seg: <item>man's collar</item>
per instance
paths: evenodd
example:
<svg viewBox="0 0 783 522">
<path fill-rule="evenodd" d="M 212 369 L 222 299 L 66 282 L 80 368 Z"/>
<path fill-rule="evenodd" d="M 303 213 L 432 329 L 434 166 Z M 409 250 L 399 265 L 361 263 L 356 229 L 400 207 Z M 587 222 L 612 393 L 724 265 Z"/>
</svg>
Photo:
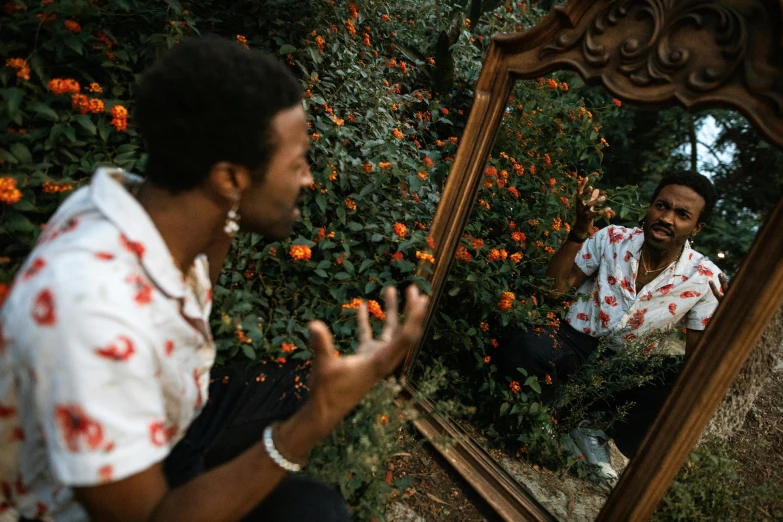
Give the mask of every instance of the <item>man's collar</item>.
<svg viewBox="0 0 783 522">
<path fill-rule="evenodd" d="M 174 298 L 181 298 L 185 295 L 184 277 L 177 267 L 165 242 L 146 211 L 136 199 L 128 192 L 126 185 L 140 183 L 144 180 L 137 175 L 131 174 L 117 168 L 102 167 L 97 169 L 91 181 L 92 200 L 101 212 L 124 234 L 128 241 L 143 244 L 143 251 L 140 256 L 140 261 L 149 277 L 162 291 Z"/>
</svg>

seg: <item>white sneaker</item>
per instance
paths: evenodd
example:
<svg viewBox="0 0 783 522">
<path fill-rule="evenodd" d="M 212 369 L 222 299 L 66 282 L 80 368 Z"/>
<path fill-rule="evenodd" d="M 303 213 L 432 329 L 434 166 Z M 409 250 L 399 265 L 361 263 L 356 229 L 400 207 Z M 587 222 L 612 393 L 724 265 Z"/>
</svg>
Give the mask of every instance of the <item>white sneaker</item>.
<svg viewBox="0 0 783 522">
<path fill-rule="evenodd" d="M 602 484 L 611 488 L 618 482 L 618 473 L 611 467 L 608 441 L 608 437 L 603 431 L 591 429 L 584 422 L 570 432 L 570 437 L 578 451 L 585 459 L 594 469 L 595 476 Z"/>
</svg>

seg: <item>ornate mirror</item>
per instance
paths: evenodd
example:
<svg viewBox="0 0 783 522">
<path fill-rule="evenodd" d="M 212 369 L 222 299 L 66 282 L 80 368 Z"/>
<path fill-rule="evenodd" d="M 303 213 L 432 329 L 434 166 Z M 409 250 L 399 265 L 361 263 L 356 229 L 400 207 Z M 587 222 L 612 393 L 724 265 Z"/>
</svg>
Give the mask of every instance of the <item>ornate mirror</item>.
<svg viewBox="0 0 783 522">
<path fill-rule="evenodd" d="M 536 80 L 564 69 L 577 74 L 585 84 L 602 87 L 603 95 L 619 104 L 660 108 L 679 107 L 683 115 L 709 108 L 736 111 L 769 143 L 783 149 L 783 3 L 768 1 L 600 1 L 578 0 L 557 7 L 542 23 L 527 32 L 493 37 L 476 91 L 474 104 L 431 229 L 435 247 L 433 271 L 421 271 L 432 282 L 433 301 L 424 342 L 410 350 L 404 369 L 408 393 L 414 394 L 421 367 L 434 364 L 444 343 L 437 309 L 461 297 L 461 285 L 475 282 L 470 273 L 460 271 L 460 256 L 471 255 L 463 242 L 475 239 L 477 231 L 488 238 L 521 231 L 513 240 L 520 244 L 517 252 L 498 248 L 495 255 L 531 255 L 532 229 L 541 223 L 482 222 L 482 207 L 490 207 L 481 190 L 507 190 L 502 173 L 521 176 L 528 166 L 522 158 L 510 156 L 501 148 L 509 132 L 522 141 L 528 136 L 514 130 L 512 120 L 536 126 L 536 112 L 554 110 L 530 96 L 521 99 L 528 83 L 534 93 Z M 783 300 L 783 238 L 778 232 L 783 225 L 783 202 L 781 198 L 755 235 L 755 241 L 731 279 L 731 286 L 704 332 L 671 379 L 670 391 L 662 399 L 662 408 L 633 447 L 633 457 L 609 493 L 597 494 L 604 506 L 593 507 L 599 520 L 648 520 Z M 463 419 L 437 412 L 432 402 L 419 405 L 426 413 L 416 426 L 431 441 L 448 434 L 457 442 L 438 449 L 462 476 L 474 487 L 505 520 L 564 520 L 569 515 L 556 512 L 514 466 L 513 455 L 502 455 L 487 444 L 487 438 L 497 437 L 497 427 L 479 429 Z M 501 204 L 512 214 L 517 206 L 538 204 L 541 195 L 563 189 L 559 197 L 572 198 L 577 181 L 568 177 L 572 167 L 588 176 L 589 163 L 565 166 L 549 186 L 529 186 Z M 516 394 L 541 386 L 523 375 L 516 380 L 497 380 Z M 534 294 L 526 290 L 524 295 L 512 295 L 513 304 L 529 315 Z M 565 239 L 560 222 L 547 218 L 545 237 Z M 576 114 L 587 122 L 586 139 L 595 141 L 600 129 L 583 114 Z M 483 350 L 473 363 L 490 365 L 493 355 Z M 557 127 L 541 136 L 555 148 Z M 531 420 L 543 406 L 526 405 Z M 565 121 L 569 115 L 550 114 L 552 121 Z M 580 500 L 566 501 L 566 508 L 572 511 Z M 518 451 L 535 442 L 524 438 Z M 626 215 L 634 205 L 623 199 Z M 448 342 L 458 342 L 459 328 Z M 496 327 L 482 321 L 480 329 Z M 547 249 L 544 240 L 533 248 Z M 475 254 L 484 244 L 473 243 Z M 498 289 L 500 307 L 505 295 Z M 587 144 L 599 151 L 601 144 Z"/>
</svg>

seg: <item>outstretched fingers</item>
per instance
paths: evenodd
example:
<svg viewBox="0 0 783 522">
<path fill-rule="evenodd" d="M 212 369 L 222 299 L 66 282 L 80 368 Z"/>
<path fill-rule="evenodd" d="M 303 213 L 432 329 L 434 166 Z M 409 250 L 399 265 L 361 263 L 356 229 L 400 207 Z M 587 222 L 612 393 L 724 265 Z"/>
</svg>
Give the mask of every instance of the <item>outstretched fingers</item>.
<svg viewBox="0 0 783 522">
<path fill-rule="evenodd" d="M 311 321 L 308 326 L 310 333 L 309 343 L 309 348 L 317 360 L 321 357 L 328 357 L 332 355 L 334 350 L 332 335 L 327 325 L 320 321 Z"/>
<path fill-rule="evenodd" d="M 363 300 L 362 301 L 357 312 L 357 320 L 358 324 L 360 345 L 365 345 L 373 340 L 373 335 L 372 329 L 370 325 L 367 302 Z"/>
<path fill-rule="evenodd" d="M 385 341 L 391 340 L 397 331 L 399 318 L 398 317 L 398 305 L 397 292 L 395 287 L 391 286 L 386 288 L 384 293 L 385 307 L 385 322 L 383 330 L 380 337 L 380 340 Z"/>
</svg>

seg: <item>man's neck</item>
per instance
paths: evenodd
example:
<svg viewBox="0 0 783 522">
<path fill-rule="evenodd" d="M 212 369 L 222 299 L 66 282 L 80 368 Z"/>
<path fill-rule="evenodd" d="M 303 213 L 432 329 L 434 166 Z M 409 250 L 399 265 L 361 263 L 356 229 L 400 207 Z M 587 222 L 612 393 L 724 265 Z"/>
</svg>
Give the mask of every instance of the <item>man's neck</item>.
<svg viewBox="0 0 783 522">
<path fill-rule="evenodd" d="M 666 267 L 680 257 L 685 245 L 684 243 L 669 250 L 656 250 L 649 248 L 646 242 L 642 245 L 641 254 L 642 261 L 646 266 L 646 270 L 651 272 L 658 269 Z"/>
<path fill-rule="evenodd" d="M 194 191 L 185 191 L 175 194 L 146 182 L 140 188 L 136 196 L 139 202 L 148 214 L 167 246 L 175 264 L 184 275 L 188 273 L 196 257 L 200 254 L 206 252 L 220 235 L 228 239 L 222 232 L 220 214 L 217 208 L 213 208 L 206 199 L 200 196 Z"/>
</svg>

